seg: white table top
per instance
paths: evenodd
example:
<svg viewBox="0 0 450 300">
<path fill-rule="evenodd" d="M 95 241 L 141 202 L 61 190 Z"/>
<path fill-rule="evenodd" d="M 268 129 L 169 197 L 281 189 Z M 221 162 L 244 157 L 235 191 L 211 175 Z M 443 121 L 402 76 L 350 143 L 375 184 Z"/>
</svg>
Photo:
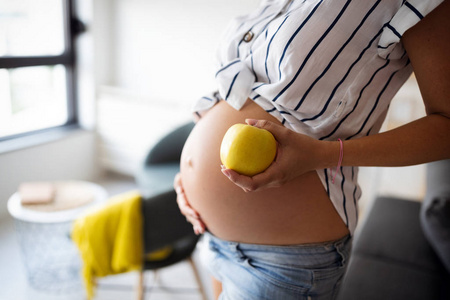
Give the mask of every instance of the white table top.
<svg viewBox="0 0 450 300">
<path fill-rule="evenodd" d="M 20 194 L 16 192 L 12 195 L 8 201 L 8 212 L 16 219 L 29 222 L 40 223 L 57 223 L 71 221 L 75 219 L 89 208 L 105 202 L 108 197 L 106 190 L 102 187 L 94 183 L 83 181 L 71 181 L 71 183 L 80 184 L 81 187 L 88 188 L 95 198 L 88 203 L 74 208 L 64 210 L 52 211 L 42 211 L 34 210 L 22 205 L 21 202 Z"/>
</svg>

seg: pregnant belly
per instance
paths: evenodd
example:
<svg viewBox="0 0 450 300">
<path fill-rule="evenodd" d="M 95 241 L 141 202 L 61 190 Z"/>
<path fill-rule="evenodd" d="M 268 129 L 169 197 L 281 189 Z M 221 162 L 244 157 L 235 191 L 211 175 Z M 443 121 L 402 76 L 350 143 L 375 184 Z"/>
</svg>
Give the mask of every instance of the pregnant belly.
<svg viewBox="0 0 450 300">
<path fill-rule="evenodd" d="M 335 240 L 347 234 L 348 230 L 329 199 L 318 177 L 316 172 L 311 172 L 293 180 L 281 187 L 268 189 L 261 191 L 246 193 L 231 182 L 221 173 L 219 152 L 221 141 L 227 129 L 232 125 L 238 123 L 244 123 L 246 118 L 266 119 L 279 123 L 277 120 L 249 99 L 240 111 L 233 110 L 226 102 L 222 101 L 215 106 L 197 123 L 186 142 L 181 157 L 181 170 L 183 186 L 189 202 L 194 209 L 198 211 L 210 232 L 222 239 L 250 243 L 279 245 L 284 244 L 301 244 Z"/>
</svg>

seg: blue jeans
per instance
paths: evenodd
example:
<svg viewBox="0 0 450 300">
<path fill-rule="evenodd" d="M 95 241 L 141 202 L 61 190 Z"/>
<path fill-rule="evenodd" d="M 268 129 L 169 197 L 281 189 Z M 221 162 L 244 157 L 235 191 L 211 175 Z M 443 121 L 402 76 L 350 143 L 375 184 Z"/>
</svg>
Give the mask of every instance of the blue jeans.
<svg viewBox="0 0 450 300">
<path fill-rule="evenodd" d="M 349 258 L 352 238 L 348 235 L 336 241 L 312 244 L 277 246 L 239 243 L 222 240 L 209 233 L 205 233 L 205 248 L 203 254 L 206 265 L 212 275 L 222 283 L 223 291 L 219 298 L 223 300 L 259 300 L 266 299 L 271 300 L 308 299 L 335 299 Z"/>
</svg>

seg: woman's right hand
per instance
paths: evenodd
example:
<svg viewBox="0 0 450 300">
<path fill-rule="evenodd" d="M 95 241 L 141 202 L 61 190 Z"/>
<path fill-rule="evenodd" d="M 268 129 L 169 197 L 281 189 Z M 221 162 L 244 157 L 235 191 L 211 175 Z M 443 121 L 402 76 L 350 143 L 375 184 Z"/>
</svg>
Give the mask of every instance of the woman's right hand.
<svg viewBox="0 0 450 300">
<path fill-rule="evenodd" d="M 174 188 L 177 194 L 177 203 L 181 212 L 186 218 L 187 221 L 193 225 L 193 229 L 196 235 L 202 234 L 206 231 L 206 226 L 201 219 L 199 213 L 192 208 L 189 203 L 185 194 L 184 189 L 182 184 L 181 173 L 179 173 L 175 176 L 174 183 Z"/>
</svg>

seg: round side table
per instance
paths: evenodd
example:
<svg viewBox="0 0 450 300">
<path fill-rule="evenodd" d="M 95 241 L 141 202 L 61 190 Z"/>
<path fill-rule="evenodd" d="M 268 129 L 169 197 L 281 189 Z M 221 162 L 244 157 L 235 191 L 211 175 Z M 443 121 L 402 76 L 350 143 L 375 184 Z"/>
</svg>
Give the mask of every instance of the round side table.
<svg viewBox="0 0 450 300">
<path fill-rule="evenodd" d="M 80 271 L 81 267 L 81 259 L 77 249 L 70 237 L 73 221 L 88 209 L 105 202 L 108 196 L 104 188 L 94 183 L 83 181 L 54 181 L 55 195 L 53 203 L 44 204 L 22 205 L 19 192 L 12 195 L 8 201 L 8 210 L 15 221 L 16 232 L 30 286 L 38 290 L 61 294 L 72 292 L 78 292 L 83 289 Z"/>
</svg>

